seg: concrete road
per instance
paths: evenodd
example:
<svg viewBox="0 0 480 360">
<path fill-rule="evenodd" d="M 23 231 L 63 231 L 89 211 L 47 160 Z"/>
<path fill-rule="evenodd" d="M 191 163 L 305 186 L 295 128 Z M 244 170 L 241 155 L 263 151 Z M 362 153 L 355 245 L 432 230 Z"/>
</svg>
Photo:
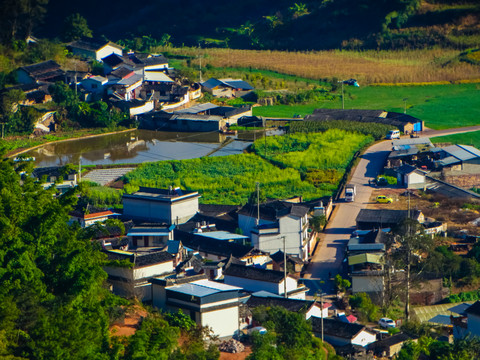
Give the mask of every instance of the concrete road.
<svg viewBox="0 0 480 360">
<path fill-rule="evenodd" d="M 337 204 L 319 244 L 307 269 L 304 281 L 305 285 L 310 288 L 308 295 L 313 295 L 320 290 L 327 294 L 334 294 L 333 276 L 343 271 L 342 263 L 344 259 L 345 247 L 355 226 L 355 220 L 360 210 L 367 207 L 373 188 L 368 185 L 369 180 L 376 178 L 382 167 L 392 147 L 392 140 L 379 142 L 370 147 L 360 158 L 349 183 L 355 184 L 357 194 L 354 203 L 343 202 L 343 197 Z M 480 130 L 480 126 L 442 130 L 427 130 L 420 136 L 427 137 L 440 136 Z"/>
</svg>

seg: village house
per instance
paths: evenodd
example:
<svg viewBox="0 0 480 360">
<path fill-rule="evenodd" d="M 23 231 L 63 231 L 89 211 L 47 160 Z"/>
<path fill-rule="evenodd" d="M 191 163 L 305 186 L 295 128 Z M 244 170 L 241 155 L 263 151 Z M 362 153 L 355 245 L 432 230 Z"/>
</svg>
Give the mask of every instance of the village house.
<svg viewBox="0 0 480 360">
<path fill-rule="evenodd" d="M 174 225 L 170 225 L 154 223 L 139 223 L 141 224 L 135 225 L 128 230 L 127 235 L 130 240 L 132 248 L 143 247 L 154 247 L 165 246 L 169 240 L 174 240 L 173 233 Z"/>
<path fill-rule="evenodd" d="M 289 311 L 304 314 L 306 321 L 312 317 L 325 318 L 329 317 L 329 308 L 333 305 L 325 301 L 322 306 L 321 302 L 310 300 L 303 300 L 287 298 L 270 294 L 267 296 L 261 296 L 262 292 L 251 294 L 244 306 L 248 309 L 246 313 L 250 313 L 256 308 L 262 306 L 270 308 L 276 306 L 282 307 Z M 243 320 L 243 325 L 251 325 L 252 320 L 251 316 Z"/>
<path fill-rule="evenodd" d="M 61 68 L 59 64 L 52 60 L 48 60 L 43 62 L 21 67 L 16 71 L 16 79 L 18 83 L 25 84 L 30 84 L 39 82 L 43 82 L 54 83 L 58 81 L 63 81 L 65 73 Z"/>
<path fill-rule="evenodd" d="M 208 280 L 203 276 L 193 276 L 195 277 L 175 278 L 161 278 L 157 277 L 150 280 L 152 285 L 152 302 L 154 306 L 160 309 L 175 312 L 181 310 L 192 318 L 198 325 L 211 328 L 214 334 L 221 337 L 232 336 L 239 331 L 239 301 L 241 288 Z"/>
<path fill-rule="evenodd" d="M 412 116 L 403 113 L 389 112 L 381 110 L 337 109 L 315 109 L 312 115 L 307 115 L 305 118 L 306 121 L 319 121 L 342 120 L 360 122 L 368 122 L 379 123 L 393 126 L 398 128 L 402 132 L 406 134 L 411 134 L 415 132 L 419 132 L 424 130 L 424 122 Z"/>
<path fill-rule="evenodd" d="M 121 56 L 123 52 L 123 48 L 119 45 L 109 41 L 100 40 L 100 39 L 83 38 L 70 43 L 68 46 L 71 52 L 75 55 L 79 56 L 83 58 L 90 58 L 99 61 L 111 54 L 114 53 Z"/>
<path fill-rule="evenodd" d="M 329 343 L 335 347 L 339 347 L 349 345 L 357 345 L 362 347 L 366 347 L 370 344 L 376 341 L 376 334 L 363 325 L 352 323 L 347 323 L 329 318 L 327 319 L 323 319 L 323 333 L 325 341 Z M 322 328 L 322 319 L 315 317 L 311 317 L 312 325 L 312 330 L 316 337 L 321 338 Z"/>
<path fill-rule="evenodd" d="M 356 227 L 360 230 L 369 230 L 387 228 L 392 228 L 406 220 L 409 214 L 409 210 L 373 209 L 361 209 L 356 219 Z M 419 222 L 419 223 L 423 223 L 425 220 L 423 213 L 419 210 L 410 210 L 410 218 Z"/>
<path fill-rule="evenodd" d="M 383 266 L 384 262 L 382 253 L 361 253 L 359 254 L 348 256 L 349 274 L 352 280 L 352 292 L 353 294 L 365 292 L 373 296 L 381 296 L 384 291 L 384 275 Z"/>
<path fill-rule="evenodd" d="M 257 206 L 252 204 L 247 204 L 240 209 L 238 213 L 238 223 L 240 228 L 244 234 L 250 236 L 252 245 L 260 250 L 272 253 L 285 249 L 285 253 L 297 256 L 303 261 L 307 261 L 314 247 L 315 238 L 310 236 L 308 229 L 308 222 L 307 215 L 309 208 L 300 205 L 284 201 L 276 200 L 259 205 L 259 219 L 257 216 Z"/>
<path fill-rule="evenodd" d="M 115 218 L 119 215 L 109 210 L 104 211 L 96 211 L 89 213 L 82 211 L 72 211 L 70 214 L 70 223 L 78 222 L 82 228 L 88 227 L 98 222 L 103 222 L 109 219 Z"/>
<path fill-rule="evenodd" d="M 152 301 L 152 289 L 149 280 L 154 277 L 166 274 L 170 274 L 174 272 L 174 264 L 175 258 L 169 252 L 146 248 L 126 251 L 122 250 L 105 250 L 109 260 L 114 261 L 123 261 L 127 264 L 120 263 L 117 265 L 110 264 L 104 267 L 104 271 L 108 274 L 108 281 L 112 286 L 112 292 L 117 295 L 128 298 L 136 298 L 145 302 Z M 128 262 L 132 265 L 127 266 Z"/>
<path fill-rule="evenodd" d="M 267 269 L 270 269 L 280 271 L 284 271 L 284 261 L 286 256 L 287 270 L 290 272 L 296 273 L 300 273 L 303 269 L 305 262 L 297 256 L 294 256 L 287 254 L 286 255 L 280 250 L 275 253 L 270 255 L 271 260 L 271 264 L 267 264 Z"/>
<path fill-rule="evenodd" d="M 201 83 L 202 88 L 216 97 L 224 97 L 229 98 L 242 96 L 254 89 L 251 85 L 244 81 L 240 79 L 219 79 L 211 78 L 206 81 Z"/>
<path fill-rule="evenodd" d="M 236 258 L 246 265 L 252 265 L 261 266 L 270 260 L 268 254 L 265 253 L 253 247 L 203 236 L 203 234 L 189 234 L 186 236 L 181 237 L 184 246 L 190 250 L 198 252 L 200 255 L 208 261 L 222 261 L 226 260 L 232 256 Z"/>
<path fill-rule="evenodd" d="M 416 168 L 415 166 L 404 164 L 395 170 L 397 174 L 397 185 L 405 187 L 409 189 L 423 189 L 426 185 L 426 176 L 427 172 Z"/>
<path fill-rule="evenodd" d="M 67 191 L 71 188 L 77 186 L 77 171 L 73 170 L 67 173 L 63 173 L 61 167 L 54 166 L 56 167 L 47 167 L 35 168 L 32 172 L 32 177 L 38 179 L 44 189 L 51 188 L 49 187 L 54 186 L 62 194 Z"/>
<path fill-rule="evenodd" d="M 266 291 L 275 295 L 285 295 L 285 287 L 288 299 L 289 298 L 305 300 L 305 295 L 308 290 L 304 285 L 300 285 L 295 277 L 287 275 L 286 280 L 283 272 L 263 269 L 250 266 L 245 266 L 232 263 L 223 270 L 224 279 L 224 283 L 227 284 L 240 287 L 250 292 Z"/>
<path fill-rule="evenodd" d="M 453 145 L 445 147 L 433 149 L 436 170 L 441 171 L 440 178 L 448 183 L 468 189 L 474 187 L 480 186 L 480 150 L 479 150 L 472 146 L 464 145 Z"/>
<path fill-rule="evenodd" d="M 80 85 L 88 92 L 93 94 L 95 96 L 96 100 L 99 100 L 105 91 L 108 80 L 107 78 L 100 76 L 91 76 L 91 77 L 84 79 L 80 81 Z"/>
<path fill-rule="evenodd" d="M 385 357 L 392 358 L 399 353 L 404 343 L 408 341 L 412 341 L 417 342 L 417 339 L 413 339 L 405 333 L 399 333 L 394 335 L 378 341 L 376 341 L 368 345 L 368 349 L 373 351 L 375 356 L 381 357 Z"/>
<path fill-rule="evenodd" d="M 140 187 L 138 191 L 132 194 L 124 194 L 123 197 L 124 216 L 129 218 L 160 223 L 165 223 L 168 225 L 185 223 L 193 217 L 198 211 L 198 200 L 200 196 L 197 191 L 185 191 L 178 188 L 165 190 L 156 188 Z"/>
</svg>

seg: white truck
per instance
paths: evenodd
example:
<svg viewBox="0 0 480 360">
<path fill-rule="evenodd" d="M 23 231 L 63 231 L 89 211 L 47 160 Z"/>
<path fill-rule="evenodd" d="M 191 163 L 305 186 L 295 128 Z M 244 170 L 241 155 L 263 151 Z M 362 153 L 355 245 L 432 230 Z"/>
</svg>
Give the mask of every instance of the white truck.
<svg viewBox="0 0 480 360">
<path fill-rule="evenodd" d="M 347 184 L 345 187 L 345 201 L 349 202 L 353 202 L 355 200 L 356 190 L 356 186 L 353 184 Z"/>
</svg>

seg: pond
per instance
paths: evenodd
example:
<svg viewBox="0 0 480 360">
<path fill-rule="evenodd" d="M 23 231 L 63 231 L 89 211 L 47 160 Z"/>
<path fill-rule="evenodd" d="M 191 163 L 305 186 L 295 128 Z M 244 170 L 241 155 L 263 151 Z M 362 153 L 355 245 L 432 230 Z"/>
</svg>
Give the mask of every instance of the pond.
<svg viewBox="0 0 480 360">
<path fill-rule="evenodd" d="M 36 167 L 61 166 L 70 163 L 78 164 L 81 156 L 82 165 L 103 165 L 139 163 L 164 160 L 178 160 L 194 158 L 205 156 L 221 156 L 242 153 L 251 143 L 253 139 L 263 136 L 263 132 L 255 134 L 249 133 L 241 133 L 236 136 L 221 134 L 217 132 L 202 133 L 168 132 L 144 130 L 135 130 L 135 131 L 56 143 L 46 145 L 25 153 L 25 156 L 35 158 Z M 222 147 L 220 145 L 228 139 L 233 137 L 233 141 Z M 268 132 L 267 135 L 277 135 L 280 133 Z"/>
</svg>

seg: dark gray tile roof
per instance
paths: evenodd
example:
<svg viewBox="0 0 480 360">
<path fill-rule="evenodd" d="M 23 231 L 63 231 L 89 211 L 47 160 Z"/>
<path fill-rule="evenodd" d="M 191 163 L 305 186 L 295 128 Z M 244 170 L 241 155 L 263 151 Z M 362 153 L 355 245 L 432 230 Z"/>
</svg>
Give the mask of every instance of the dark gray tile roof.
<svg viewBox="0 0 480 360">
<path fill-rule="evenodd" d="M 269 270 L 261 269 L 250 266 L 245 266 L 234 264 L 230 264 L 223 272 L 224 276 L 225 275 L 243 278 L 253 280 L 255 280 L 276 283 L 280 283 L 284 278 L 284 273 L 280 271 Z"/>
<path fill-rule="evenodd" d="M 356 219 L 357 223 L 360 222 L 370 222 L 390 224 L 393 223 L 400 223 L 406 219 L 408 215 L 408 210 L 374 209 L 361 209 Z M 417 218 L 420 213 L 420 210 L 411 210 L 412 218 Z"/>
<path fill-rule="evenodd" d="M 134 267 L 140 267 L 168 262 L 169 261 L 173 261 L 173 256 L 165 251 L 154 251 L 146 253 L 122 252 L 107 251 L 107 255 L 108 259 L 113 260 L 127 260 L 134 264 Z"/>
<path fill-rule="evenodd" d="M 55 62 L 56 61 L 50 60 L 26 66 L 21 67 L 20 69 L 22 69 L 32 76 L 38 76 L 46 73 L 53 72 L 60 69 L 60 65 Z"/>
<path fill-rule="evenodd" d="M 309 301 L 276 297 L 261 297 L 251 296 L 248 300 L 246 304 L 251 309 L 261 306 L 265 306 L 269 307 L 278 306 L 282 307 L 289 311 L 296 312 L 301 312 L 305 313 L 314 303 L 314 301 Z"/>
<path fill-rule="evenodd" d="M 327 318 L 323 318 L 323 324 L 324 334 L 327 335 L 338 337 L 346 339 L 351 339 L 363 330 L 367 330 L 364 325 L 351 323 L 345 323 L 341 321 Z M 312 325 L 312 330 L 317 333 L 321 333 L 321 318 L 313 317 L 310 318 Z"/>
<path fill-rule="evenodd" d="M 468 314 L 472 314 L 475 315 L 480 316 L 480 301 L 477 301 L 468 308 L 464 311 Z"/>
<path fill-rule="evenodd" d="M 303 206 L 288 202 L 278 200 L 274 200 L 266 203 L 260 204 L 260 217 L 265 220 L 275 221 L 282 217 L 286 216 L 291 215 L 299 217 L 305 216 L 308 212 L 310 208 Z M 253 204 L 246 204 L 240 209 L 238 213 L 243 215 L 252 216 L 252 214 L 257 214 L 257 205 Z"/>
<path fill-rule="evenodd" d="M 280 250 L 275 253 L 269 256 L 274 261 L 278 263 L 283 263 L 284 259 L 284 255 L 283 251 Z M 304 264 L 304 261 L 298 257 L 287 254 L 287 262 L 289 261 L 294 263 L 297 264 Z"/>
<path fill-rule="evenodd" d="M 411 337 L 406 334 L 402 333 L 398 333 L 385 339 L 377 341 L 368 345 L 368 348 L 372 350 L 381 351 L 386 348 L 388 348 L 394 345 L 399 344 L 412 339 Z"/>
<path fill-rule="evenodd" d="M 184 246 L 189 248 L 195 250 L 218 256 L 228 257 L 233 256 L 239 258 L 246 256 L 253 251 L 254 248 L 251 246 L 246 246 L 222 240 L 218 240 L 194 234 L 190 234 L 189 236 L 185 236 L 182 242 Z"/>
</svg>

